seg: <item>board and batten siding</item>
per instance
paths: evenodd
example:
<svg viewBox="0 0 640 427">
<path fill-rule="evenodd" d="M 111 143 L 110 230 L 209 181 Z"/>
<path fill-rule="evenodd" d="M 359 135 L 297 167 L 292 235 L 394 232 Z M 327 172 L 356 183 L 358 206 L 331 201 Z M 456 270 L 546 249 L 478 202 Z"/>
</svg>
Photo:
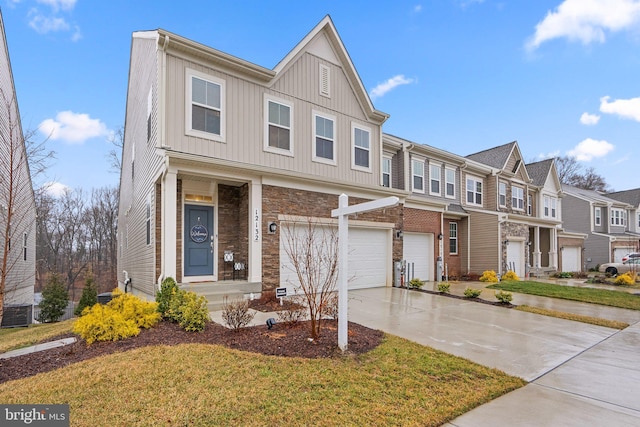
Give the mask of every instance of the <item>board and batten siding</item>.
<svg viewBox="0 0 640 427">
<path fill-rule="evenodd" d="M 166 144 L 178 151 L 233 161 L 246 165 L 249 169 L 254 165 L 295 172 L 328 181 L 340 180 L 365 185 L 380 185 L 380 126 L 367 121 L 350 84 L 341 67 L 334 65 L 308 53 L 304 53 L 280 76 L 271 88 L 252 81 L 179 56 L 167 55 L 167 95 L 166 99 L 167 119 Z M 187 97 L 185 90 L 187 68 L 224 81 L 225 89 L 225 141 L 222 142 L 186 135 L 185 112 Z M 264 104 L 265 94 L 293 104 L 293 157 L 264 151 Z M 313 161 L 313 111 L 335 116 L 335 148 L 336 166 Z M 370 173 L 352 169 L 352 124 L 370 128 Z M 331 99 L 318 95 L 318 70 L 321 63 L 331 68 Z"/>
<path fill-rule="evenodd" d="M 486 270 L 490 270 L 499 271 L 499 232 L 498 215 L 473 211 L 470 216 L 469 220 L 470 244 L 470 273 L 482 274 Z"/>
<path fill-rule="evenodd" d="M 158 64 L 161 58 L 156 48 L 156 40 L 149 38 L 137 38 L 133 35 L 126 115 L 125 145 L 123 151 L 120 184 L 120 200 L 118 222 L 118 280 L 123 283 L 125 279 L 123 272 L 125 269 L 132 280 L 133 292 L 152 298 L 155 294 L 155 232 L 155 184 L 154 179 L 158 174 L 162 164 L 162 157 L 155 152 L 158 144 Z M 147 200 L 151 202 L 151 242 L 147 245 L 146 238 Z M 151 130 L 149 139 L 147 133 L 147 115 L 150 90 L 152 95 L 151 102 Z"/>
</svg>

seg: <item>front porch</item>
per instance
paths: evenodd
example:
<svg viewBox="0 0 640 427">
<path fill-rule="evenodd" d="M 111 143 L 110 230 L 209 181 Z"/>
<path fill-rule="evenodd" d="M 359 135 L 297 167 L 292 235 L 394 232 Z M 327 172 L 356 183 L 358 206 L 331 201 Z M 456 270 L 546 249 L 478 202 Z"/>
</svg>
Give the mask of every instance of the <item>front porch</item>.
<svg viewBox="0 0 640 427">
<path fill-rule="evenodd" d="M 214 282 L 193 282 L 181 283 L 177 286 L 181 289 L 194 292 L 198 295 L 204 296 L 207 299 L 209 311 L 216 311 L 222 309 L 226 297 L 230 300 L 239 299 L 256 299 L 261 296 L 262 286 L 262 282 L 251 282 L 244 280 L 223 280 Z"/>
</svg>

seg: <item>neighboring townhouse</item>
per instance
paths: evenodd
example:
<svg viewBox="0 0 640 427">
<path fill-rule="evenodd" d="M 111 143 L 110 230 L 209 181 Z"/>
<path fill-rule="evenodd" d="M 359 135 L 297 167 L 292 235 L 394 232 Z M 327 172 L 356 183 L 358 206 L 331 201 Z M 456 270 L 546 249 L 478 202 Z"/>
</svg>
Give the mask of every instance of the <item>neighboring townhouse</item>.
<svg viewBox="0 0 640 427">
<path fill-rule="evenodd" d="M 605 196 L 615 200 L 626 203 L 631 206 L 627 220 L 628 220 L 627 229 L 630 232 L 640 234 L 640 188 L 634 189 L 609 193 Z M 639 245 L 640 241 L 636 243 L 634 250 L 637 252 L 640 248 Z"/>
<path fill-rule="evenodd" d="M 385 177 L 382 144 L 382 125 L 389 116 L 375 109 L 330 18 L 326 17 L 273 69 L 265 68 L 164 30 L 133 32 L 120 189 L 118 269 L 120 285 L 130 282 L 133 292 L 153 296 L 159 282 L 170 275 L 180 283 L 212 283 L 237 280 L 252 284 L 257 292 L 296 284 L 284 247 L 283 229 L 312 220 L 322 222 L 325 227 L 335 227 L 336 221 L 331 215 L 341 193 L 350 195 L 350 204 L 396 195 L 403 204 L 408 191 L 382 186 Z M 349 288 L 392 285 L 393 262 L 402 259 L 402 205 L 350 217 Z"/>
<path fill-rule="evenodd" d="M 3 322 L 4 326 L 11 323 L 10 317 L 17 316 L 24 318 L 21 322 L 31 323 L 30 308 L 33 304 L 35 280 L 35 200 L 28 165 L 14 83 L 3 20 L 0 11 L 0 260 L 6 279 L 4 294 L 0 293 L 5 308 Z"/>
<path fill-rule="evenodd" d="M 593 268 L 600 264 L 611 262 L 619 262 L 626 253 L 637 250 L 640 236 L 637 232 L 632 231 L 634 228 L 628 220 L 631 216 L 635 220 L 635 214 L 637 207 L 626 202 L 615 199 L 593 190 L 586 190 L 564 184 L 562 187 L 564 192 L 562 217 L 564 228 L 570 231 L 587 234 L 587 238 L 584 243 L 584 262 L 587 269 Z"/>
<path fill-rule="evenodd" d="M 469 214 L 470 272 L 481 273 L 485 270 L 494 270 L 502 275 L 509 270 L 515 271 L 520 277 L 545 274 L 558 269 L 558 232 L 561 226 L 561 190 L 555 167 L 551 164 L 544 175 L 545 165 L 533 167 L 540 179 L 536 182 L 531 178 L 525 165 L 518 145 L 516 141 L 466 156 L 466 159 L 491 167 L 491 173 L 484 175 L 465 169 L 463 173 L 466 194 L 462 206 Z"/>
</svg>

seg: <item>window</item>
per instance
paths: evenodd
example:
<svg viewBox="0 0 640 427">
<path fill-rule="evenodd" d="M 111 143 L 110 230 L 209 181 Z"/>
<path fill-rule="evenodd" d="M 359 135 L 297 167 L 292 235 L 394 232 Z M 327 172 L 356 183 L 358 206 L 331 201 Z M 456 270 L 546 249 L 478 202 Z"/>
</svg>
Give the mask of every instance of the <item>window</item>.
<svg viewBox="0 0 640 427">
<path fill-rule="evenodd" d="M 220 141 L 224 140 L 225 133 L 224 88 L 224 81 L 202 73 L 188 69 L 186 73 L 187 79 L 187 93 L 189 97 L 187 104 L 186 119 L 186 133 L 193 136 L 197 136 Z"/>
<path fill-rule="evenodd" d="M 146 205 L 146 244 L 149 245 L 151 244 L 151 196 L 150 194 L 147 198 Z"/>
<path fill-rule="evenodd" d="M 512 186 L 512 209 L 519 210 L 524 210 L 524 189 L 520 187 L 514 186 Z"/>
<path fill-rule="evenodd" d="M 638 220 L 637 225 L 638 223 L 638 228 L 640 228 L 640 213 L 638 213 Z"/>
<path fill-rule="evenodd" d="M 528 194 L 528 204 L 527 211 L 529 216 L 532 216 L 533 214 L 533 209 L 532 211 L 533 203 L 533 196 L 530 194 Z"/>
<path fill-rule="evenodd" d="M 334 130 L 335 118 L 332 116 L 319 114 L 314 112 L 313 121 L 313 129 L 314 135 L 313 146 L 313 160 L 333 164 L 335 164 L 334 147 L 335 140 L 334 137 Z"/>
<path fill-rule="evenodd" d="M 506 207 L 506 199 L 507 197 L 506 192 L 507 184 L 503 182 L 499 182 L 499 206 L 504 207 Z"/>
<path fill-rule="evenodd" d="M 557 216 L 557 199 L 552 197 L 547 196 L 543 196 L 544 210 L 544 217 L 556 218 Z"/>
<path fill-rule="evenodd" d="M 352 144 L 353 154 L 352 165 L 354 168 L 368 171 L 370 170 L 370 131 L 366 128 L 352 125 Z"/>
<path fill-rule="evenodd" d="M 610 221 L 611 225 L 618 226 L 624 226 L 625 224 L 625 217 L 626 212 L 621 209 L 612 208 L 611 210 Z"/>
<path fill-rule="evenodd" d="M 28 238 L 28 234 L 25 232 L 23 235 L 23 260 L 26 261 L 27 259 L 27 248 Z"/>
<path fill-rule="evenodd" d="M 594 214 L 594 222 L 595 226 L 600 226 L 601 224 L 601 208 L 599 207 L 595 207 Z"/>
<path fill-rule="evenodd" d="M 441 166 L 432 164 L 430 166 L 430 194 L 435 195 L 441 195 L 440 189 L 441 177 Z"/>
<path fill-rule="evenodd" d="M 457 223 L 455 222 L 450 222 L 449 225 L 449 253 L 452 254 L 457 254 L 458 252 L 457 227 Z"/>
<path fill-rule="evenodd" d="M 390 187 L 391 181 L 391 175 L 392 159 L 387 157 L 383 157 L 382 168 L 382 185 L 385 187 Z"/>
<path fill-rule="evenodd" d="M 455 170 L 451 168 L 445 168 L 445 196 L 449 198 L 455 198 Z"/>
<path fill-rule="evenodd" d="M 148 95 L 147 104 L 147 142 L 149 142 L 151 138 L 151 124 L 152 102 L 152 90 L 151 88 Z"/>
<path fill-rule="evenodd" d="M 292 138 L 292 120 L 293 106 L 282 101 L 271 98 L 265 97 L 265 150 L 281 154 L 293 155 Z"/>
<path fill-rule="evenodd" d="M 415 192 L 424 193 L 424 162 L 421 160 L 412 160 L 412 190 Z"/>
<path fill-rule="evenodd" d="M 482 182 L 479 178 L 471 177 L 467 177 L 466 183 L 467 199 L 467 204 L 477 205 L 482 206 Z"/>
<path fill-rule="evenodd" d="M 551 216 L 552 218 L 556 218 L 557 216 L 557 199 L 553 198 L 551 198 Z"/>
</svg>

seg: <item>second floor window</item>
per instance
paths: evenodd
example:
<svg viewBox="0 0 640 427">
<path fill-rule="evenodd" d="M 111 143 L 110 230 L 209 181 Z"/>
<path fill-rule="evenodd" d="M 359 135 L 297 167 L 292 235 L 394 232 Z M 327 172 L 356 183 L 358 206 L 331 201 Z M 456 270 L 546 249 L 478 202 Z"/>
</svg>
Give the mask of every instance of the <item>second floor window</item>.
<svg viewBox="0 0 640 427">
<path fill-rule="evenodd" d="M 268 115 L 267 119 L 268 133 L 268 147 L 287 151 L 291 151 L 291 107 L 287 105 L 270 100 L 268 100 L 267 103 Z"/>
<path fill-rule="evenodd" d="M 195 76 L 191 76 L 191 129 L 213 135 L 222 136 L 222 85 L 216 82 L 210 81 Z"/>
<path fill-rule="evenodd" d="M 502 182 L 499 182 L 499 206 L 502 207 L 506 207 L 507 194 L 507 187 L 506 183 Z"/>
<path fill-rule="evenodd" d="M 546 196 L 544 196 L 544 217 L 555 218 L 557 217 L 557 199 L 552 197 Z"/>
<path fill-rule="evenodd" d="M 455 170 L 450 168 L 445 168 L 445 196 L 449 198 L 455 198 Z"/>
<path fill-rule="evenodd" d="M 467 203 L 469 204 L 482 206 L 482 182 L 480 179 L 472 177 L 467 177 L 466 183 Z"/>
<path fill-rule="evenodd" d="M 595 207 L 594 212 L 594 225 L 596 226 L 600 226 L 601 224 L 601 208 L 599 207 Z"/>
<path fill-rule="evenodd" d="M 528 204 L 527 211 L 529 216 L 532 216 L 533 214 L 533 196 L 530 194 L 528 194 Z"/>
<path fill-rule="evenodd" d="M 382 185 L 385 187 L 390 187 L 391 181 L 391 172 L 392 162 L 391 158 L 384 157 L 383 159 L 382 166 Z"/>
<path fill-rule="evenodd" d="M 353 126 L 353 166 L 357 168 L 370 170 L 370 133 L 367 129 L 355 126 Z"/>
<path fill-rule="evenodd" d="M 327 161 L 331 163 L 335 163 L 334 148 L 334 125 L 335 121 L 332 117 L 315 114 L 314 119 L 314 160 Z"/>
<path fill-rule="evenodd" d="M 626 225 L 626 214 L 625 210 L 612 208 L 611 210 L 610 221 L 611 225 L 616 226 L 622 226 Z"/>
<path fill-rule="evenodd" d="M 436 195 L 440 195 L 441 171 L 441 167 L 438 165 L 430 165 L 430 194 Z"/>
<path fill-rule="evenodd" d="M 412 187 L 413 191 L 417 192 L 424 193 L 424 162 L 420 160 L 412 160 Z"/>
<path fill-rule="evenodd" d="M 524 189 L 520 187 L 514 186 L 512 186 L 512 209 L 519 210 L 524 210 Z"/>
</svg>

